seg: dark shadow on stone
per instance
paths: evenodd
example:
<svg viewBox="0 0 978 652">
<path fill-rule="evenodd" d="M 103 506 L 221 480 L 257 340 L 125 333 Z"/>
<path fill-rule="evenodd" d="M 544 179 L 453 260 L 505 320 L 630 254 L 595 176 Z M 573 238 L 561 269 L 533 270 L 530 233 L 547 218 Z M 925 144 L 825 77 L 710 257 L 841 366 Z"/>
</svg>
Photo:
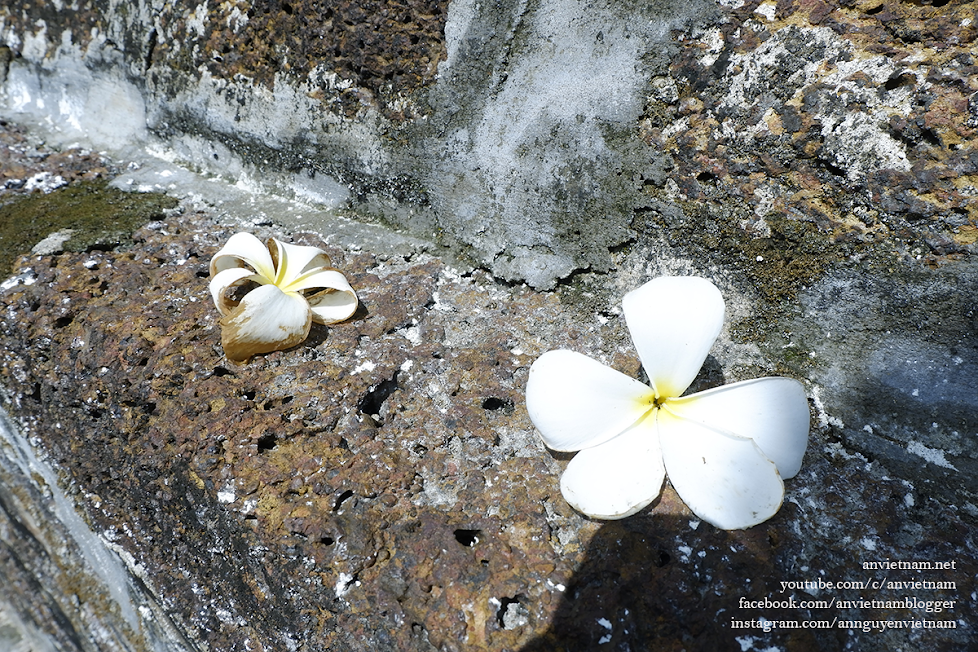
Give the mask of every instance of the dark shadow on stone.
<svg viewBox="0 0 978 652">
<path fill-rule="evenodd" d="M 747 531 L 726 532 L 692 517 L 645 513 L 619 521 L 607 522 L 590 541 L 584 563 L 559 596 L 559 604 L 548 630 L 521 648 L 520 652 L 576 652 L 588 650 L 678 650 L 712 652 L 743 649 L 738 639 L 753 641 L 754 648 L 826 652 L 844 649 L 846 630 L 763 629 L 741 626 L 744 621 L 773 620 L 809 620 L 823 617 L 800 609 L 741 609 L 740 598 L 754 601 L 787 599 L 779 593 L 779 581 L 793 575 L 778 562 L 778 532 L 788 526 L 788 519 L 780 516 Z"/>
<path fill-rule="evenodd" d="M 325 325 L 314 322 L 311 325 L 308 337 L 296 347 L 313 348 L 318 347 L 327 341 L 331 329 L 344 326 L 343 325 L 364 320 L 370 315 L 369 309 L 360 301 L 354 314 L 346 320 L 336 323 L 338 324 Z"/>
<path fill-rule="evenodd" d="M 345 323 L 353 321 L 361 321 L 367 318 L 370 313 L 366 305 L 362 301 L 359 302 L 356 310 L 352 316 L 343 322 L 339 323 Z"/>
<path fill-rule="evenodd" d="M 685 393 L 687 395 L 721 386 L 727 383 L 722 367 L 712 354 L 707 356 L 699 372 Z"/>
<path fill-rule="evenodd" d="M 975 346 L 961 347 L 964 359 L 938 346 L 891 337 L 887 343 L 868 355 L 861 375 L 852 379 L 845 410 L 839 410 L 842 422 L 835 431 L 845 448 L 883 465 L 891 475 L 913 485 L 922 497 L 932 498 L 952 506 L 972 503 L 978 496 L 978 448 L 974 434 L 978 429 L 978 397 L 974 390 L 978 383 Z M 976 515 L 968 510 L 961 510 L 961 517 L 974 522 Z"/>
<path fill-rule="evenodd" d="M 716 387 L 726 384 L 726 381 L 722 366 L 712 354 L 707 356 L 697 375 L 684 393 L 684 395 L 688 395 Z M 638 374 L 638 380 L 646 384 L 651 384 L 644 368 L 641 368 Z"/>
</svg>

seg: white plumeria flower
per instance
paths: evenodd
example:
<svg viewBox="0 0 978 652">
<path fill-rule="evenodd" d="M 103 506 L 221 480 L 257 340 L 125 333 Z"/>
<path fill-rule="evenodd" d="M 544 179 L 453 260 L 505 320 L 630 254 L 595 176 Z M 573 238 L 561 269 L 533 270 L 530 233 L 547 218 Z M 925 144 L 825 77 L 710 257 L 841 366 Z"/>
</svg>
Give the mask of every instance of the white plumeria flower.
<svg viewBox="0 0 978 652">
<path fill-rule="evenodd" d="M 304 341 L 309 334 L 312 321 L 323 324 L 330 324 L 345 320 L 354 314 L 358 305 L 357 296 L 342 273 L 332 268 L 328 255 L 317 247 L 288 244 L 270 237 L 267 247 L 251 233 L 237 233 L 211 259 L 209 288 L 216 306 L 221 314 L 222 344 L 228 358 L 237 361 L 246 360 L 256 354 L 285 349 Z M 237 301 L 229 291 L 249 282 L 259 284 Z"/>
<path fill-rule="evenodd" d="M 696 277 L 660 277 L 627 294 L 622 301 L 626 322 L 650 382 L 650 387 L 579 353 L 561 349 L 545 353 L 531 367 L 526 392 L 528 414 L 549 448 L 559 451 L 580 451 L 569 463 L 559 482 L 565 500 L 582 513 L 600 519 L 619 519 L 640 511 L 659 496 L 666 473 L 679 496 L 698 517 L 726 530 L 751 527 L 768 519 L 780 509 L 784 493 L 783 480 L 798 473 L 808 440 L 810 414 L 804 388 L 797 380 L 775 377 L 748 380 L 682 397 L 696 376 L 721 329 L 725 306 L 719 290 L 708 280 Z"/>
</svg>

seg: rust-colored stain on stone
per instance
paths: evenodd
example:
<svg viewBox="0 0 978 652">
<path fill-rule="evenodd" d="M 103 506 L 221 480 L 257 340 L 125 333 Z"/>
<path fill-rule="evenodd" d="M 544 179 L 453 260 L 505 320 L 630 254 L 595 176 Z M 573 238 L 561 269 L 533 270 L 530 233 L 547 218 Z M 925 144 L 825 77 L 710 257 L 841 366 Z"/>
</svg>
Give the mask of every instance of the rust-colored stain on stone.
<svg viewBox="0 0 978 652">
<path fill-rule="evenodd" d="M 323 86 L 323 91 L 345 85 L 349 90 L 333 98 L 347 113 L 373 101 L 371 94 L 385 101 L 392 101 L 401 93 L 408 93 L 432 80 L 443 52 L 446 3 L 440 0 L 374 0 L 366 2 L 348 2 L 295 0 L 291 2 L 251 2 L 225 3 L 211 7 L 206 18 L 206 30 L 194 52 L 192 66 L 202 65 L 216 77 L 230 79 L 242 76 L 272 87 L 278 73 L 301 79 L 318 67 L 335 75 L 337 80 Z M 153 65 L 166 65 L 168 54 L 178 43 L 195 40 L 192 24 L 196 14 L 188 13 L 155 49 Z"/>
</svg>

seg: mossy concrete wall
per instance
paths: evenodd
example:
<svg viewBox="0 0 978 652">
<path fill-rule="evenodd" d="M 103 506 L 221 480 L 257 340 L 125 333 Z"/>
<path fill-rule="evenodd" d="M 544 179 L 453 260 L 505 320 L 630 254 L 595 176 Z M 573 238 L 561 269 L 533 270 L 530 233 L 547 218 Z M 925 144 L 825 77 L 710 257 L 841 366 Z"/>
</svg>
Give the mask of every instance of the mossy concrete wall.
<svg viewBox="0 0 978 652">
<path fill-rule="evenodd" d="M 70 140 L 79 130 L 99 145 L 121 146 L 149 137 L 181 161 L 240 181 L 317 201 L 433 239 L 491 269 L 499 277 L 544 288 L 580 269 L 609 270 L 609 251 L 635 236 L 629 225 L 645 178 L 655 178 L 663 154 L 637 138 L 650 78 L 664 73 L 673 31 L 716 12 L 710 2 L 582 2 L 578 0 L 478 3 L 469 0 L 388 2 L 120 3 L 91 0 L 77 4 L 20 2 L 0 10 L 0 39 L 11 51 L 4 85 L 6 112 L 47 117 Z"/>
</svg>

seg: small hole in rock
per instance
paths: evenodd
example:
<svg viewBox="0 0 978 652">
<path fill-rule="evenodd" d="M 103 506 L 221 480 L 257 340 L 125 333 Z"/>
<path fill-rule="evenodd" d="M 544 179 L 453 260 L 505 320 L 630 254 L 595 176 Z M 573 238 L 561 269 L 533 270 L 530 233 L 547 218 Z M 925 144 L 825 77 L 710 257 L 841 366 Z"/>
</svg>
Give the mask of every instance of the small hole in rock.
<svg viewBox="0 0 978 652">
<path fill-rule="evenodd" d="M 482 408 L 488 410 L 503 410 L 507 412 L 513 409 L 514 405 L 512 400 L 508 399 L 503 399 L 495 397 L 490 397 L 483 400 L 482 404 Z"/>
<path fill-rule="evenodd" d="M 370 390 L 361 400 L 358 405 L 358 408 L 361 413 L 369 415 L 380 414 L 383 403 L 397 388 L 397 371 L 391 378 L 380 383 Z"/>
<path fill-rule="evenodd" d="M 319 540 L 320 543 L 326 546 L 332 545 L 336 541 L 332 537 L 328 535 L 323 535 Z"/>
<path fill-rule="evenodd" d="M 229 375 L 233 375 L 233 372 L 223 367 L 219 366 L 214 368 L 213 376 L 221 377 Z"/>
<path fill-rule="evenodd" d="M 846 177 L 847 173 L 845 169 L 837 166 L 826 160 L 820 160 L 821 165 L 829 172 L 835 175 L 842 177 Z"/>
<path fill-rule="evenodd" d="M 496 615 L 500 626 L 507 630 L 511 630 L 526 625 L 529 620 L 529 612 L 527 608 L 520 603 L 519 596 L 501 598 L 499 608 Z"/>
<path fill-rule="evenodd" d="M 73 315 L 68 315 L 59 318 L 55 320 L 55 327 L 62 328 L 68 326 L 73 320 Z"/>
<path fill-rule="evenodd" d="M 915 84 L 916 78 L 912 73 L 904 73 L 899 75 L 891 77 L 884 83 L 884 87 L 888 92 L 904 86 L 911 86 Z"/>
<path fill-rule="evenodd" d="M 921 135 L 926 142 L 934 146 L 942 147 L 942 142 L 940 137 L 934 130 L 930 129 L 921 129 Z"/>
<path fill-rule="evenodd" d="M 277 437 L 271 433 L 266 433 L 259 438 L 257 442 L 257 449 L 260 454 L 274 449 L 277 444 Z"/>
<path fill-rule="evenodd" d="M 457 541 L 462 545 L 466 547 L 471 547 L 478 543 L 481 530 L 477 529 L 454 529 L 454 535 Z"/>
<path fill-rule="evenodd" d="M 344 502 L 353 497 L 354 493 L 350 490 L 344 490 L 337 499 L 333 509 L 333 511 L 338 511 Z"/>
</svg>

